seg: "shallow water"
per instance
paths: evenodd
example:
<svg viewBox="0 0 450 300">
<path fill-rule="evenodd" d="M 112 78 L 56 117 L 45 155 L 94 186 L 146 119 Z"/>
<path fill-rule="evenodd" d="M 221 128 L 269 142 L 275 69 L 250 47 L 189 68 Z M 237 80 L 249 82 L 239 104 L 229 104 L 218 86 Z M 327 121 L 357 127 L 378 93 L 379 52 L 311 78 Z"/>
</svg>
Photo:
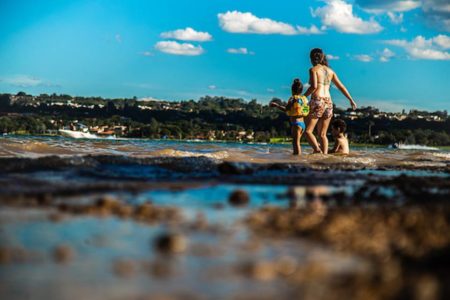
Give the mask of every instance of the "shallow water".
<svg viewBox="0 0 450 300">
<path fill-rule="evenodd" d="M 222 161 L 254 163 L 292 163 L 317 166 L 333 164 L 354 165 L 370 168 L 374 168 L 386 166 L 396 167 L 439 168 L 446 168 L 450 163 L 450 151 L 403 150 L 397 150 L 384 147 L 373 148 L 359 147 L 353 147 L 351 154 L 347 156 L 326 155 L 307 155 L 312 150 L 307 146 L 302 147 L 306 155 L 297 157 L 291 155 L 291 145 L 267 144 L 251 144 L 224 142 L 160 141 L 141 139 L 115 139 L 79 140 L 60 137 L 22 137 L 8 136 L 0 138 L 0 157 L 23 157 L 34 158 L 52 155 L 56 155 L 65 157 L 69 156 L 90 155 L 119 155 L 138 158 L 157 157 L 205 157 Z"/>
</svg>

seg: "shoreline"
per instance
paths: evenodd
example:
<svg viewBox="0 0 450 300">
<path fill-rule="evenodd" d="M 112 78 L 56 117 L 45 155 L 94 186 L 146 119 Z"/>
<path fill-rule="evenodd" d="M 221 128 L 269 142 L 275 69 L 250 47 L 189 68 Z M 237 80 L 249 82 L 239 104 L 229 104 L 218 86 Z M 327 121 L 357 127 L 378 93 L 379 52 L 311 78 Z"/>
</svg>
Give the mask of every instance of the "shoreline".
<svg viewBox="0 0 450 300">
<path fill-rule="evenodd" d="M 108 138 L 98 137 L 99 140 L 131 140 L 154 141 L 183 142 L 202 143 L 230 143 L 243 144 L 278 145 L 291 145 L 291 142 L 289 138 L 271 138 L 271 141 L 265 142 L 240 141 L 234 140 L 211 140 L 189 139 L 165 139 L 143 138 L 120 137 L 112 139 Z M 67 138 L 60 135 L 54 134 L 25 134 L 7 134 L 2 137 L 49 137 L 54 138 L 58 137 Z M 349 141 L 351 147 L 365 148 L 387 148 L 391 145 L 387 144 L 361 143 L 354 143 Z M 440 149 L 438 150 L 450 151 L 450 145 L 431 146 L 427 145 L 422 145 L 420 146 L 434 147 Z M 301 147 L 309 147 L 309 144 L 306 142 L 301 142 Z M 88 139 L 79 139 L 82 140 L 90 140 Z"/>
</svg>

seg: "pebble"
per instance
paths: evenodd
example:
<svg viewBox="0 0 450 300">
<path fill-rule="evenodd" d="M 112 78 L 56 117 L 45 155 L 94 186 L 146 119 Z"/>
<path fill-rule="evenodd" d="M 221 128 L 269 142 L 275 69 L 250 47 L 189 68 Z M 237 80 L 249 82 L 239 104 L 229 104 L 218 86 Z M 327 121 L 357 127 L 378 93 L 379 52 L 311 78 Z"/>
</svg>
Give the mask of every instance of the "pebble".
<svg viewBox="0 0 450 300">
<path fill-rule="evenodd" d="M 126 259 L 119 259 L 114 262 L 113 266 L 113 270 L 116 275 L 123 278 L 127 278 L 131 277 L 135 274 L 136 270 L 135 266 L 133 262 L 133 261 Z"/>
<path fill-rule="evenodd" d="M 181 253 L 185 251 L 187 247 L 187 240 L 183 235 L 174 233 L 163 233 L 154 240 L 154 248 L 158 251 L 162 253 L 170 254 Z"/>
<path fill-rule="evenodd" d="M 246 206 L 249 202 L 250 198 L 248 193 L 246 191 L 242 190 L 236 190 L 229 195 L 229 200 L 228 202 L 233 206 Z"/>
<path fill-rule="evenodd" d="M 53 253 L 53 257 L 56 263 L 67 263 L 74 259 L 75 254 L 74 250 L 69 246 L 67 245 L 59 245 L 54 248 Z"/>
</svg>

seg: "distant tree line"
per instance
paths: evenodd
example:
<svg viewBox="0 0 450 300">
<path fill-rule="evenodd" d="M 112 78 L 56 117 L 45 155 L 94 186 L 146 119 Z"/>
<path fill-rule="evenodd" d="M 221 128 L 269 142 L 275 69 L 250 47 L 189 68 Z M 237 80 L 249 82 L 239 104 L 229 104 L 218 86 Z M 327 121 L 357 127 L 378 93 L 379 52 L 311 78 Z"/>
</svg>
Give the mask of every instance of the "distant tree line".
<svg viewBox="0 0 450 300">
<path fill-rule="evenodd" d="M 24 132 L 32 134 L 40 134 L 66 126 L 75 120 L 89 126 L 116 125 L 127 126 L 127 137 L 159 138 L 166 137 L 179 139 L 205 137 L 214 131 L 216 139 L 232 140 L 236 138 L 236 132 L 253 132 L 255 141 L 267 141 L 271 138 L 289 136 L 290 125 L 287 118 L 284 114 L 254 100 L 248 101 L 223 97 L 203 97 L 196 101 L 192 100 L 176 102 L 158 101 L 140 101 L 135 98 L 129 99 L 104 99 L 100 97 L 72 97 L 68 95 L 44 94 L 34 97 L 21 92 L 16 95 L 0 94 L 0 132 L 6 133 L 17 132 Z M 450 121 L 446 112 L 434 112 L 445 119 L 445 121 L 428 121 L 424 119 L 408 118 L 402 121 L 388 118 L 374 118 L 370 112 L 364 111 L 364 117 L 353 119 L 347 117 L 344 110 L 335 107 L 335 113 L 339 113 L 348 124 L 348 133 L 352 141 L 362 143 L 390 144 L 397 142 L 430 145 L 450 145 Z M 427 113 L 414 111 L 414 115 Z M 373 108 L 374 113 L 379 111 Z"/>
</svg>

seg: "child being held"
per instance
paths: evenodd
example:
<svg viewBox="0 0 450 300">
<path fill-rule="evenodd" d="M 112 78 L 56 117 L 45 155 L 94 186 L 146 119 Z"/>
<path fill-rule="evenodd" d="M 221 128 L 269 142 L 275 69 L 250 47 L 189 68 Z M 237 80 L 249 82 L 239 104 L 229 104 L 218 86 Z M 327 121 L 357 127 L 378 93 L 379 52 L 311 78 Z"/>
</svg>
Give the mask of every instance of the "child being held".
<svg viewBox="0 0 450 300">
<path fill-rule="evenodd" d="M 333 121 L 332 126 L 332 134 L 335 139 L 335 143 L 334 148 L 329 152 L 331 153 L 344 154 L 349 154 L 349 145 L 348 141 L 347 136 L 345 133 L 346 129 L 346 124 L 343 120 L 339 119 L 337 119 Z"/>
<path fill-rule="evenodd" d="M 293 155 L 301 155 L 301 149 L 300 142 L 302 134 L 305 132 L 306 127 L 304 119 L 309 113 L 309 107 L 307 98 L 301 95 L 303 89 L 303 85 L 299 79 L 294 79 L 292 86 L 291 85 L 292 96 L 290 97 L 286 106 L 284 106 L 272 101 L 270 104 L 271 107 L 275 107 L 282 111 L 286 112 L 286 113 L 289 118 L 291 126 L 291 130 L 293 147 Z"/>
</svg>

